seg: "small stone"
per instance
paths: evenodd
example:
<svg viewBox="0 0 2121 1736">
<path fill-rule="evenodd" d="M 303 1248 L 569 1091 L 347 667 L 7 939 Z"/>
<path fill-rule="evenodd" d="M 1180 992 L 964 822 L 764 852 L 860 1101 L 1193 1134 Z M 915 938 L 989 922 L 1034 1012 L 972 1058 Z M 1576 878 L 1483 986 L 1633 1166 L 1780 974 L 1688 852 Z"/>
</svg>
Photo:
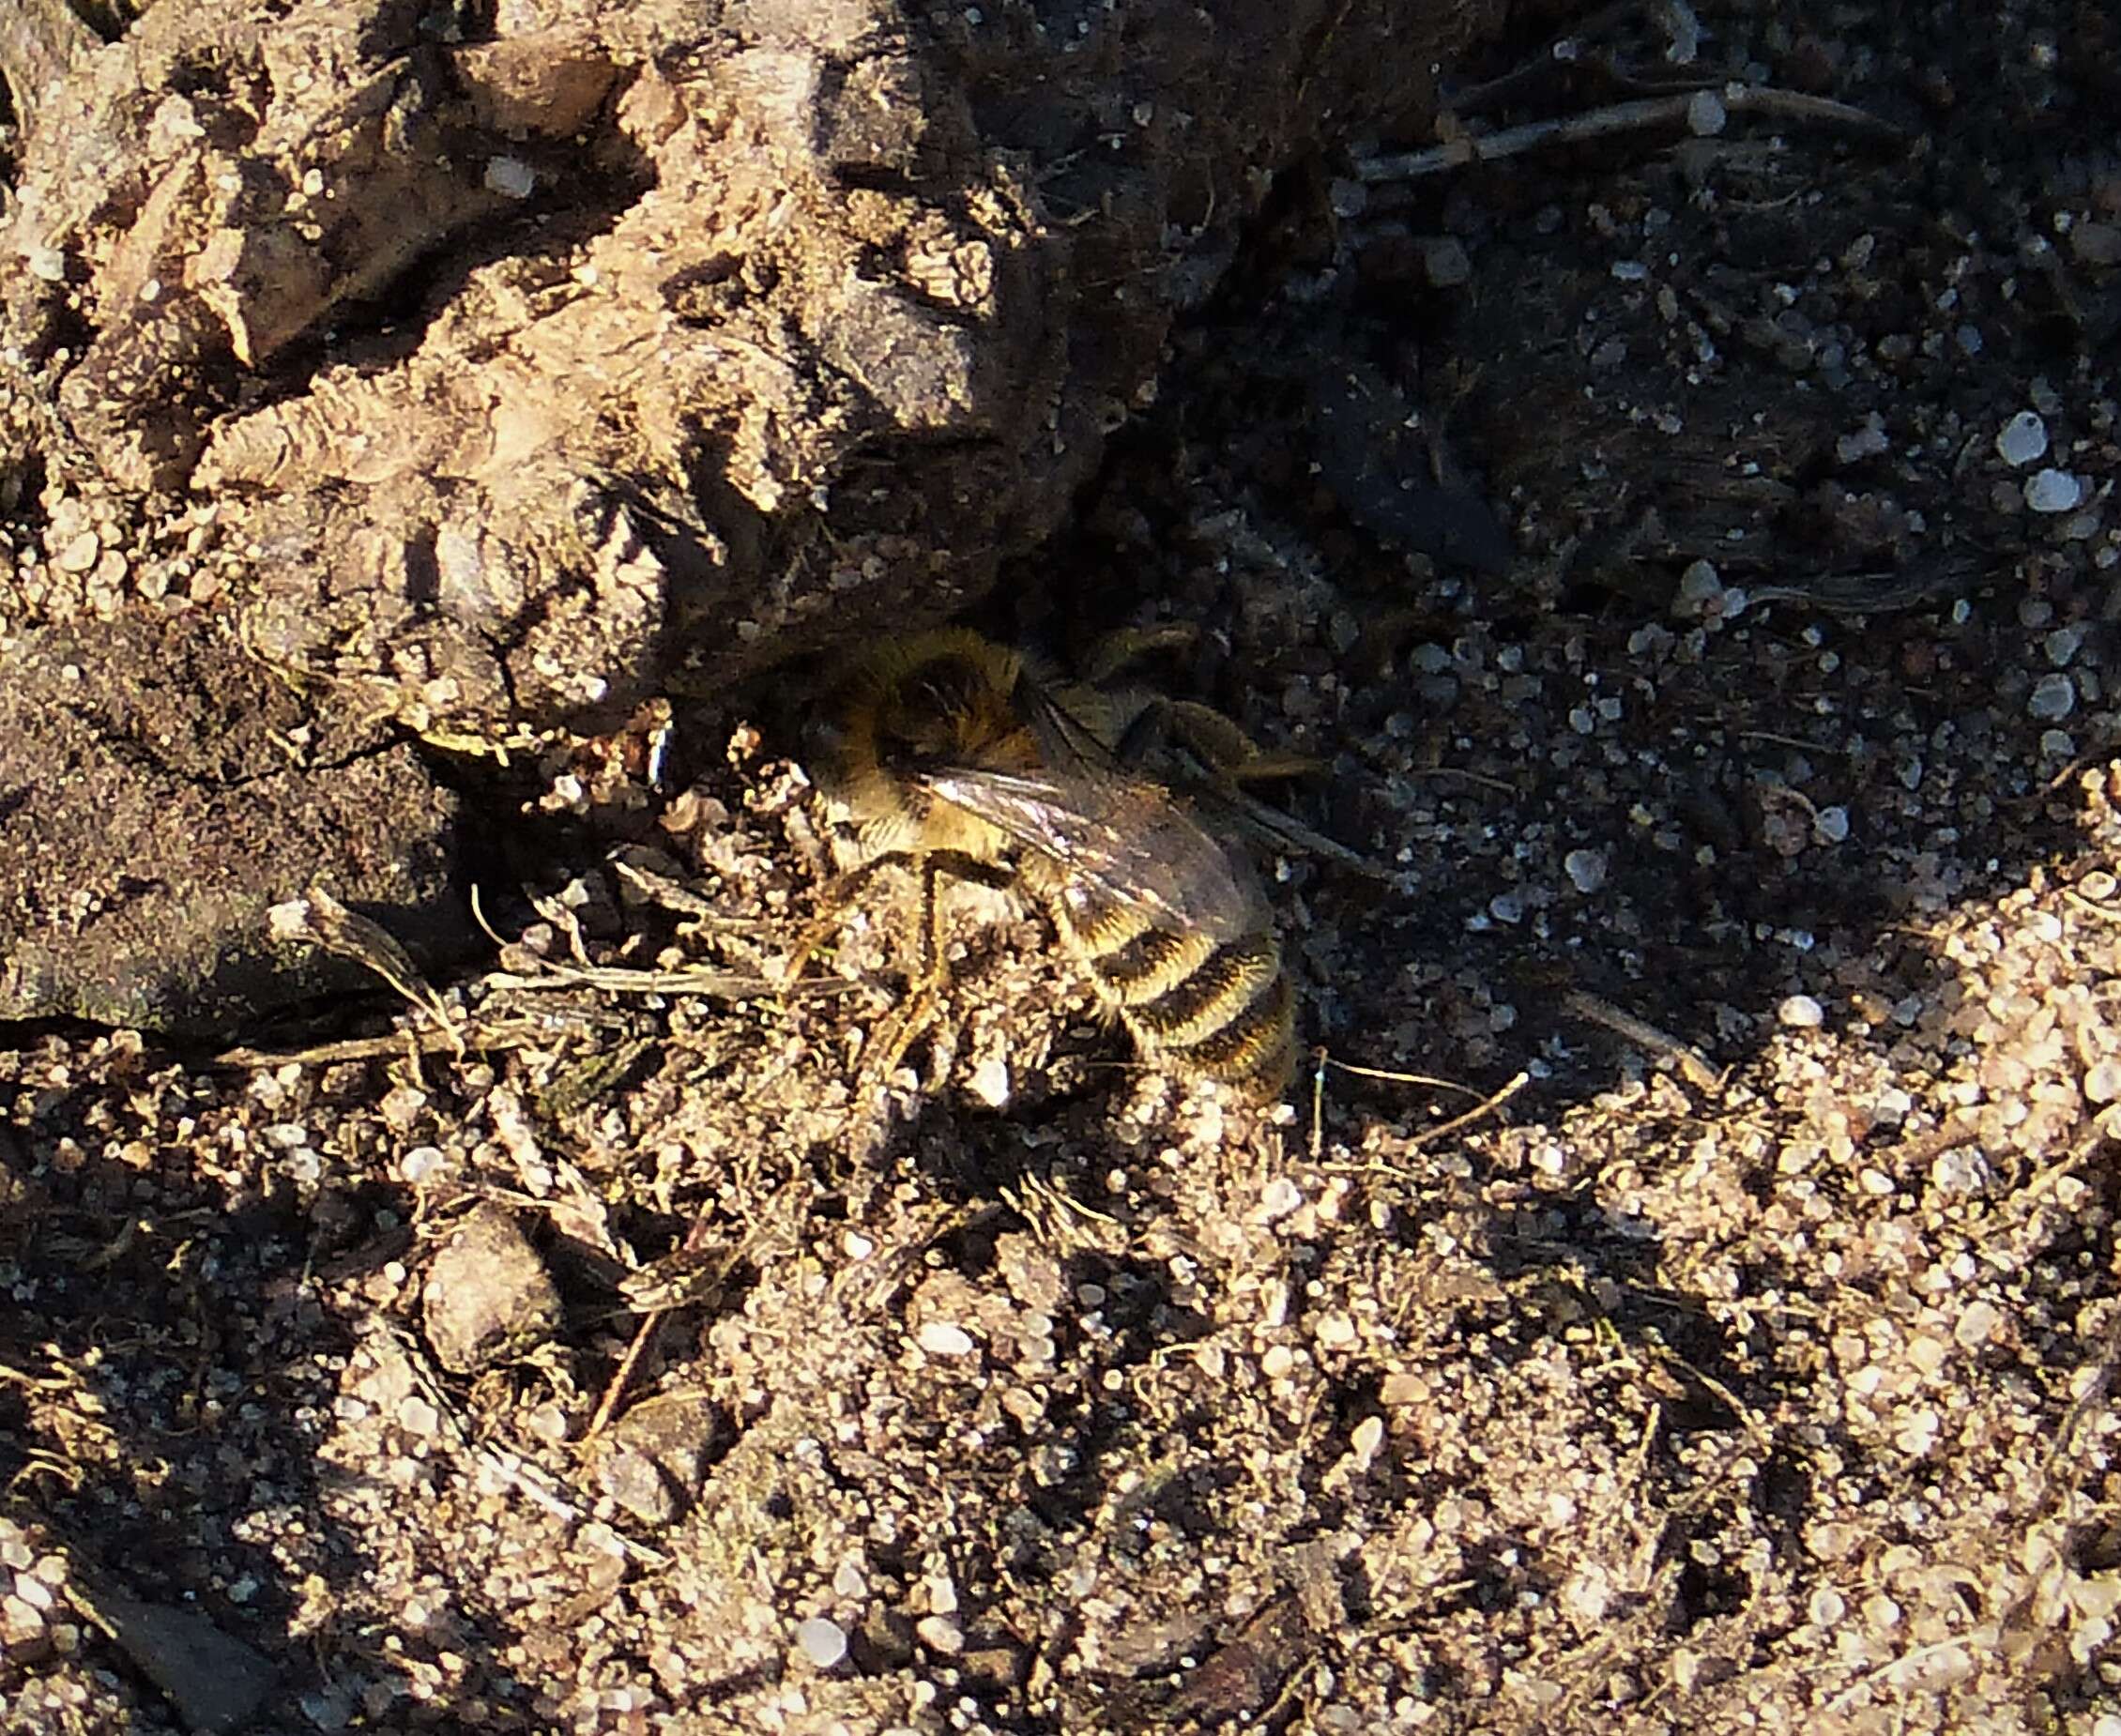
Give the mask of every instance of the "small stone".
<svg viewBox="0 0 2121 1736">
<path fill-rule="evenodd" d="M 1568 853 L 1564 861 L 1564 871 L 1579 892 L 1588 895 L 1598 891 L 1606 881 L 1608 871 L 1608 858 L 1602 850 L 1578 849 Z"/>
<path fill-rule="evenodd" d="M 1701 90 L 1694 93 L 1687 104 L 1687 124 L 1690 133 L 1697 137 L 1712 137 L 1720 134 L 1728 123 L 1728 112 L 1722 101 L 1711 91 Z"/>
<path fill-rule="evenodd" d="M 2083 497 L 2083 483 L 2070 473 L 2047 466 L 2036 473 L 2024 485 L 2023 495 L 2027 508 L 2036 513 L 2056 514 L 2074 510 Z"/>
<path fill-rule="evenodd" d="M 1336 1311 L 1325 1314 L 1318 1319 L 1315 1334 L 1320 1346 L 1329 1348 L 1342 1348 L 1355 1342 L 1357 1334 L 1354 1323 L 1347 1315 Z"/>
<path fill-rule="evenodd" d="M 1995 448 L 2000 457 L 2012 467 L 2019 467 L 2043 457 L 2048 449 L 2048 436 L 2045 422 L 2037 412 L 2026 410 L 2019 413 L 2007 422 L 1996 437 Z"/>
<path fill-rule="evenodd" d="M 1850 820 L 1846 808 L 1837 805 L 1819 809 L 1814 816 L 1813 830 L 1816 840 L 1826 845 L 1837 845 L 1846 841 L 1850 831 Z"/>
<path fill-rule="evenodd" d="M 1671 607 L 1672 616 L 1685 619 L 1697 619 L 1720 616 L 1725 588 L 1716 567 L 1706 559 L 1696 559 L 1683 571 Z"/>
<path fill-rule="evenodd" d="M 975 1341 L 959 1325 L 945 1321 L 926 1321 L 919 1328 L 916 1334 L 916 1342 L 924 1352 L 934 1356 L 957 1357 L 971 1354 L 976 1348 Z"/>
<path fill-rule="evenodd" d="M 2096 1104 L 2103 1104 L 2121 1099 L 2121 1058 L 2110 1056 L 2094 1062 L 2085 1074 L 2083 1088 L 2086 1101 Z"/>
<path fill-rule="evenodd" d="M 508 1211 L 485 1205 L 463 1220 L 438 1251 L 428 1272 L 422 1299 L 426 1334 L 437 1359 L 453 1373 L 478 1373 L 514 1353 L 551 1337 L 561 1320 L 560 1297 L 538 1253 Z"/>
<path fill-rule="evenodd" d="M 535 189 L 537 176 L 533 168 L 520 160 L 507 156 L 496 156 L 489 160 L 484 175 L 484 183 L 488 190 L 511 199 L 521 200 L 529 197 Z"/>
<path fill-rule="evenodd" d="M 596 1476 L 601 1490 L 639 1520 L 650 1526 L 667 1526 L 679 1516 L 679 1506 L 675 1493 L 656 1464 L 645 1454 L 627 1446 L 605 1454 L 597 1464 Z"/>
<path fill-rule="evenodd" d="M 49 1631 L 41 1612 L 18 1596 L 0 1597 L 0 1655 L 18 1663 L 35 1662 L 46 1655 L 51 1648 Z"/>
<path fill-rule="evenodd" d="M 83 530 L 71 539 L 54 555 L 53 564 L 62 571 L 76 573 L 86 572 L 96 565 L 101 551 L 99 539 L 94 530 Z"/>
<path fill-rule="evenodd" d="M 2097 266 L 2110 266 L 2121 263 L 2121 225 L 2104 221 L 2089 221 L 2076 223 L 2070 232 L 2069 242 L 2071 251 L 2080 263 Z"/>
<path fill-rule="evenodd" d="M 1890 442 L 1884 429 L 1883 417 L 1872 411 L 1862 427 L 1839 438 L 1837 442 L 1837 459 L 1843 464 L 1853 464 L 1868 458 L 1883 455 L 1890 449 Z"/>
<path fill-rule="evenodd" d="M 2048 660 L 2054 668 L 2061 669 L 2068 666 L 2081 647 L 2084 637 L 2084 629 L 2078 625 L 2069 625 L 2055 630 L 2048 633 L 2042 641 L 2042 648 Z"/>
<path fill-rule="evenodd" d="M 973 1070 L 967 1084 L 972 1095 L 991 1108 L 999 1109 L 1006 1106 L 1012 1095 L 1011 1074 L 1005 1058 L 994 1057 L 979 1063 Z"/>
<path fill-rule="evenodd" d="M 2068 674 L 2056 672 L 2045 676 L 2035 685 L 2027 703 L 2028 715 L 2044 722 L 2056 722 L 2070 715 L 2076 704 L 2076 688 Z"/>
<path fill-rule="evenodd" d="M 797 1644 L 809 1663 L 817 1669 L 828 1670 L 839 1665 L 847 1655 L 848 1642 L 847 1632 L 836 1622 L 824 1617 L 812 1617 L 800 1623 L 796 1631 Z"/>
<path fill-rule="evenodd" d="M 1462 243 L 1454 236 L 1427 237 L 1420 243 L 1425 273 L 1430 285 L 1437 288 L 1452 288 L 1469 282 L 1472 273 L 1470 258 Z"/>
<path fill-rule="evenodd" d="M 1823 1023 L 1823 1009 L 1817 999 L 1807 994 L 1796 994 L 1786 997 L 1778 1007 L 1778 1019 L 1784 1027 L 1795 1029 L 1818 1029 Z"/>
<path fill-rule="evenodd" d="M 1292 1180 L 1287 1177 L 1278 1177 L 1268 1182 L 1261 1194 L 1259 1215 L 1263 1222 L 1274 1222 L 1293 1211 L 1303 1203 L 1302 1191 Z"/>
<path fill-rule="evenodd" d="M 1954 1338 L 1961 1347 L 1972 1350 L 1987 1343 L 1994 1334 L 2002 1319 L 1999 1310 L 1986 1301 L 1976 1301 L 1967 1306 L 1954 1330 Z"/>
<path fill-rule="evenodd" d="M 944 1656 L 954 1656 L 961 1652 L 965 1643 L 962 1629 L 954 1620 L 944 1616 L 929 1615 L 915 1624 L 915 1637 L 931 1651 Z"/>
<path fill-rule="evenodd" d="M 1350 1450 L 1358 1470 L 1368 1470 L 1382 1443 L 1384 1431 L 1382 1418 L 1373 1413 L 1357 1424 L 1350 1437 Z"/>
</svg>

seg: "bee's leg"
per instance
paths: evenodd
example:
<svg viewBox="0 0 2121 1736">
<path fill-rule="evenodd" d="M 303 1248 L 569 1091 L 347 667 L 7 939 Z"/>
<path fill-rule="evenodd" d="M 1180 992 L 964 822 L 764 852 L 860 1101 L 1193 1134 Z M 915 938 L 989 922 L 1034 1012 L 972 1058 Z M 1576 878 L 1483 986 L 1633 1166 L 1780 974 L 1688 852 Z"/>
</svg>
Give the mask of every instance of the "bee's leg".
<svg viewBox="0 0 2121 1736">
<path fill-rule="evenodd" d="M 863 1077 L 879 1082 L 895 1072 L 908 1050 L 935 1024 L 951 975 L 944 945 L 940 894 L 943 878 L 969 880 L 987 885 L 1007 885 L 1011 877 L 1007 870 L 951 849 L 921 854 L 918 859 L 922 878 L 921 930 L 918 943 L 920 965 L 904 1000 L 885 1020 L 871 1042 L 874 1058 L 864 1058 Z"/>
<path fill-rule="evenodd" d="M 1124 731 L 1114 751 L 1121 763 L 1136 768 L 1150 765 L 1174 746 L 1183 750 L 1215 777 L 1235 782 L 1273 781 L 1305 775 L 1320 769 L 1320 763 L 1308 756 L 1262 749 L 1232 720 L 1205 703 L 1158 695 L 1151 699 Z"/>
<path fill-rule="evenodd" d="M 1091 642 L 1075 666 L 1079 678 L 1093 685 L 1105 685 L 1122 672 L 1155 654 L 1191 649 L 1199 640 L 1201 630 L 1195 622 L 1172 621 L 1147 627 L 1123 627 L 1103 633 Z"/>
<path fill-rule="evenodd" d="M 821 912 L 807 924 L 781 965 L 781 980 L 790 983 L 800 979 L 815 954 L 844 923 L 848 907 L 866 884 L 882 867 L 905 863 L 914 859 L 908 852 L 887 851 L 864 861 L 836 877 L 820 895 Z"/>
</svg>

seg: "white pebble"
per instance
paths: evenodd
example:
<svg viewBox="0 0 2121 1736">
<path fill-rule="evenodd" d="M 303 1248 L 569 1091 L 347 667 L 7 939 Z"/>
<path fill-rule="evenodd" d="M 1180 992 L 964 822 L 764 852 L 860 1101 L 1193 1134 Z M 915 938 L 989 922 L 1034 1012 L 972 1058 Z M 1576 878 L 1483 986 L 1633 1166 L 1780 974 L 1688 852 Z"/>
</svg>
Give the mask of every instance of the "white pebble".
<svg viewBox="0 0 2121 1736">
<path fill-rule="evenodd" d="M 1704 559 L 1696 559 L 1683 571 L 1671 611 L 1678 618 L 1694 619 L 1722 613 L 1721 605 L 1725 589 L 1716 566 Z"/>
<path fill-rule="evenodd" d="M 1589 849 L 1578 849 L 1568 853 L 1564 861 L 1564 870 L 1578 891 L 1586 895 L 1596 892 L 1604 884 L 1608 874 L 1608 860 L 1605 852 Z"/>
<path fill-rule="evenodd" d="M 1852 464 L 1866 458 L 1882 455 L 1890 449 L 1889 441 L 1884 429 L 1883 418 L 1876 412 L 1870 412 L 1862 428 L 1839 437 L 1837 442 L 1837 457 L 1842 464 Z"/>
<path fill-rule="evenodd" d="M 1712 91 L 1697 91 L 1689 100 L 1687 110 L 1687 123 L 1689 130 L 1695 137 L 1711 137 L 1720 134 L 1727 125 L 1728 114 L 1724 104 Z"/>
<path fill-rule="evenodd" d="M 2036 473 L 2024 485 L 2023 495 L 2027 508 L 2036 513 L 2053 514 L 2073 510 L 2083 499 L 2083 490 L 2082 482 L 2070 473 L 2047 466 Z"/>
<path fill-rule="evenodd" d="M 2061 673 L 2051 673 L 2037 682 L 2027 702 L 2028 714 L 2038 721 L 2054 722 L 2068 717 L 2075 708 L 2076 691 L 2070 676 Z"/>
<path fill-rule="evenodd" d="M 2083 626 L 2071 625 L 2056 629 L 2046 635 L 2042 643 L 2045 654 L 2052 666 L 2059 669 L 2068 667 L 2081 647 L 2085 633 Z"/>
<path fill-rule="evenodd" d="M 2007 422 L 1996 437 L 1995 448 L 2000 457 L 2014 468 L 2037 461 L 2048 451 L 2048 435 L 2044 421 L 2037 412 L 2026 410 L 2019 413 Z"/>
<path fill-rule="evenodd" d="M 823 1617 L 812 1617 L 800 1623 L 796 1632 L 797 1644 L 810 1663 L 818 1669 L 832 1669 L 846 1657 L 848 1648 L 847 1636 L 838 1623 Z"/>
<path fill-rule="evenodd" d="M 65 254 L 55 247 L 37 246 L 24 250 L 23 258 L 30 273 L 40 281 L 56 283 L 64 282 L 66 275 Z"/>
<path fill-rule="evenodd" d="M 1954 1337 L 1962 1348 L 1972 1349 L 1979 1347 L 1992 1337 L 2001 1322 L 2001 1313 L 1991 1304 L 1984 1301 L 1976 1301 L 1967 1306 L 1954 1330 Z"/>
<path fill-rule="evenodd" d="M 922 1349 L 931 1355 L 951 1357 L 969 1355 L 975 1348 L 974 1341 L 961 1327 L 946 1321 L 927 1321 L 917 1330 L 916 1342 Z"/>
<path fill-rule="evenodd" d="M 1837 845 L 1846 840 L 1850 830 L 1850 821 L 1846 807 L 1836 805 L 1818 810 L 1814 817 L 1813 830 L 1817 839 L 1823 844 Z"/>
<path fill-rule="evenodd" d="M 1820 1028 L 1823 1022 L 1823 1010 L 1820 1002 L 1809 995 L 1798 994 L 1786 997 L 1778 1007 L 1778 1018 L 1782 1025 L 1790 1028 L 1809 1029 Z"/>
<path fill-rule="evenodd" d="M 2121 1060 L 2110 1056 L 2102 1058 L 2092 1065 L 2085 1074 L 2083 1087 L 2084 1097 L 2092 1104 L 2102 1104 L 2121 1099 Z"/>
<path fill-rule="evenodd" d="M 1261 1193 L 1259 1213 L 1260 1221 L 1272 1223 L 1295 1211 L 1303 1202 L 1303 1193 L 1294 1181 L 1287 1177 L 1277 1177 L 1269 1182 Z"/>
<path fill-rule="evenodd" d="M 947 1617 L 929 1615 L 916 1623 L 915 1632 L 920 1641 L 931 1651 L 945 1656 L 954 1656 L 963 1651 L 964 1636 L 957 1622 Z"/>
<path fill-rule="evenodd" d="M 496 156 L 489 160 L 484 173 L 484 183 L 487 189 L 508 198 L 521 200 L 529 197 L 536 186 L 536 172 L 530 165 L 509 156 Z"/>
<path fill-rule="evenodd" d="M 969 1081 L 969 1088 L 973 1095 L 992 1109 L 1000 1109 L 1010 1102 L 1012 1086 L 1010 1073 L 1006 1060 L 999 1057 L 993 1057 L 979 1063 L 973 1070 Z"/>
</svg>

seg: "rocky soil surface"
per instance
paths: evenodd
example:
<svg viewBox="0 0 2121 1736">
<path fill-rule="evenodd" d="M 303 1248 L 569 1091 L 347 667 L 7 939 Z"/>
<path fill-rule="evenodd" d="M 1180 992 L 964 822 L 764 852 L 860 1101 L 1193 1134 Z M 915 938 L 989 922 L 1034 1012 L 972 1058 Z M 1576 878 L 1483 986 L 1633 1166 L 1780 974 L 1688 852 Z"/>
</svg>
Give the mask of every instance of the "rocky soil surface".
<svg viewBox="0 0 2121 1736">
<path fill-rule="evenodd" d="M 206 1040 L 21 1024 L 0 1059 L 0 1724 L 26 1730 L 1102 1731 L 2121 1731 L 2118 1193 L 2121 930 L 2121 31 L 2071 0 L 1826 4 L 1619 8 L 1556 45 L 1535 27 L 1448 70 L 1442 133 L 1357 135 L 1280 175 L 1068 517 L 975 618 L 1066 663 L 1113 628 L 1145 630 L 1157 681 L 1321 764 L 1287 799 L 1377 872 L 1299 852 L 1265 865 L 1312 1057 L 1289 1103 L 1264 1114 L 1141 1072 L 1038 912 L 983 887 L 948 891 L 949 989 L 900 1066 L 874 1065 L 916 967 L 917 888 L 879 876 L 799 988 L 775 968 L 822 910 L 845 844 L 800 760 L 810 667 L 465 766 L 399 739 L 480 842 L 481 952 L 423 977 L 387 937 L 312 905 L 301 921 L 394 984 Z M 10 628 L 65 581 L 22 495 Z"/>
</svg>

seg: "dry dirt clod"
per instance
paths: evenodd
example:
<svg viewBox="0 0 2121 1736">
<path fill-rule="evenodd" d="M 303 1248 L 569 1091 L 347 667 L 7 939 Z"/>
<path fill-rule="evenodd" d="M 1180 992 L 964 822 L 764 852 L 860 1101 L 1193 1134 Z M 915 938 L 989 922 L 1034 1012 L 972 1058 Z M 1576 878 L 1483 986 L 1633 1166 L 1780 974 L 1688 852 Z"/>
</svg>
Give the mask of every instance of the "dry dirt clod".
<svg viewBox="0 0 2121 1736">
<path fill-rule="evenodd" d="M 561 1309 L 557 1291 L 542 1259 L 511 1212 L 492 1205 L 478 1208 L 452 1229 L 431 1261 L 422 1291 L 423 1315 L 428 1343 L 441 1364 L 456 1374 L 475 1373 L 548 1339 L 560 1324 Z"/>
</svg>

